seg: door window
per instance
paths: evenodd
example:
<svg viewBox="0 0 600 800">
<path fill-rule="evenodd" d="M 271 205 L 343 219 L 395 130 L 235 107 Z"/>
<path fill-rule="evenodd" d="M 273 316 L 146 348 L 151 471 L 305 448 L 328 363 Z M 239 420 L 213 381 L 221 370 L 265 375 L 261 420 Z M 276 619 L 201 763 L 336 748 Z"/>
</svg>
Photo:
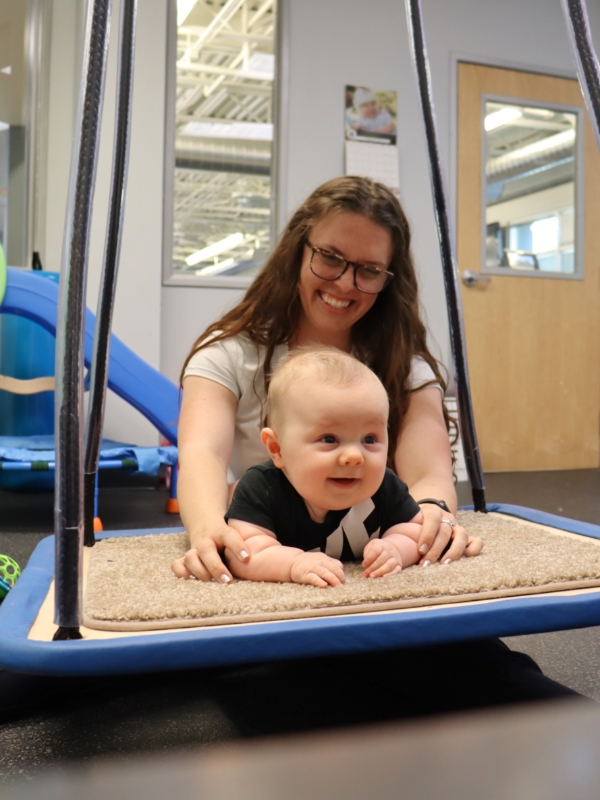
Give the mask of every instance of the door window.
<svg viewBox="0 0 600 800">
<path fill-rule="evenodd" d="M 582 277 L 581 234 L 579 193 L 582 182 L 580 177 L 582 164 L 579 142 L 580 110 L 520 103 L 484 96 L 483 108 L 484 170 L 482 170 L 484 216 L 484 271 L 505 274 L 539 275 L 561 277 Z"/>
</svg>

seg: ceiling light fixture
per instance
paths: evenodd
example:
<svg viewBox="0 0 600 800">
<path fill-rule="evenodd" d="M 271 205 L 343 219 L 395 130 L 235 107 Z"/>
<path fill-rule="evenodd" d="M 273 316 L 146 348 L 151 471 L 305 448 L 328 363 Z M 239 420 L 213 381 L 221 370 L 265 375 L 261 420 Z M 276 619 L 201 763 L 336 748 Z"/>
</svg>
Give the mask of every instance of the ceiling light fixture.
<svg viewBox="0 0 600 800">
<path fill-rule="evenodd" d="M 203 138 L 220 138 L 267 141 L 273 141 L 273 124 L 234 121 L 230 123 L 190 121 L 180 131 L 181 136 L 191 136 Z"/>
<path fill-rule="evenodd" d="M 229 258 L 215 264 L 205 266 L 195 271 L 195 276 L 206 276 L 218 274 L 230 268 L 233 264 L 237 263 L 235 258 Z"/>
<path fill-rule="evenodd" d="M 191 266 L 207 260 L 236 247 L 245 241 L 245 234 L 238 232 L 227 237 L 192 254 L 186 258 L 186 265 Z"/>
<path fill-rule="evenodd" d="M 521 117 L 523 112 L 518 109 L 519 108 L 507 106 L 497 111 L 487 115 L 485 118 L 484 126 L 486 131 L 490 131 L 507 124 Z"/>
</svg>

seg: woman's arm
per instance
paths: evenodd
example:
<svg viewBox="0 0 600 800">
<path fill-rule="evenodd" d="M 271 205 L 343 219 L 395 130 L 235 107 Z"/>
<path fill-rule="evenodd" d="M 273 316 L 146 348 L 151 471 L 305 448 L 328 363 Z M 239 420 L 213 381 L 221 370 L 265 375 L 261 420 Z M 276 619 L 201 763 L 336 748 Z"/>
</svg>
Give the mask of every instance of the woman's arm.
<svg viewBox="0 0 600 800">
<path fill-rule="evenodd" d="M 413 392 L 410 397 L 409 405 L 400 434 L 395 455 L 395 465 L 401 479 L 408 485 L 410 493 L 416 500 L 431 497 L 445 501 L 451 510 L 452 515 L 431 504 L 422 504 L 421 509 L 424 517 L 423 528 L 419 542 L 419 551 L 422 555 L 421 564 L 437 561 L 452 535 L 453 541 L 443 560 L 456 560 L 464 554 L 468 539 L 466 532 L 458 523 L 453 529 L 441 520 L 450 518 L 454 523 L 457 501 L 452 471 L 452 460 L 449 437 L 445 424 L 442 409 L 442 396 L 438 388 L 432 386 Z"/>
<path fill-rule="evenodd" d="M 249 560 L 242 536 L 224 522 L 224 518 L 228 505 L 227 470 L 233 447 L 237 399 L 229 389 L 209 379 L 189 375 L 184 382 L 183 398 L 179 422 L 179 458 L 180 468 L 178 494 L 181 516 L 190 538 L 191 548 L 183 559 L 177 559 L 173 564 L 173 570 L 180 577 L 188 578 L 192 575 L 201 580 L 215 579 L 227 583 L 233 577 L 219 556 L 218 550 L 226 547 L 242 562 Z"/>
</svg>

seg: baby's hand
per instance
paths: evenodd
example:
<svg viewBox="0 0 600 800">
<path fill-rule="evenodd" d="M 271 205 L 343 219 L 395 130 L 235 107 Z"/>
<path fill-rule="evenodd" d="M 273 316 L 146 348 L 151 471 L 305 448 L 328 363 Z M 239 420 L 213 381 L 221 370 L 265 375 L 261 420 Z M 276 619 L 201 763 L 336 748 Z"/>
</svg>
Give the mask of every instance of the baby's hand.
<svg viewBox="0 0 600 800">
<path fill-rule="evenodd" d="M 292 581 L 301 584 L 308 584 L 323 588 L 342 585 L 345 581 L 344 571 L 342 563 L 338 560 L 319 552 L 320 553 L 303 553 L 297 556 L 292 564 L 290 573 Z"/>
<path fill-rule="evenodd" d="M 370 541 L 364 549 L 362 565 L 364 569 L 363 577 L 378 578 L 387 575 L 393 575 L 399 573 L 402 569 L 402 558 L 397 548 L 392 542 L 385 538 L 381 539 L 377 538 Z"/>
</svg>

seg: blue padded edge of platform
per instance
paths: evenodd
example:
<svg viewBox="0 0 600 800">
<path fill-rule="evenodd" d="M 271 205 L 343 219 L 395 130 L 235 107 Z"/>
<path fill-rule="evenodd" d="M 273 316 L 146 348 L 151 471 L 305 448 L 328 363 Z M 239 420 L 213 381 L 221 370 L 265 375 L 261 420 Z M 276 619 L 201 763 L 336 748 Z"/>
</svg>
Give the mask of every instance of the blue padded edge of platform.
<svg viewBox="0 0 600 800">
<path fill-rule="evenodd" d="M 53 575 L 54 537 L 48 537 L 39 543 L 20 579 L 0 606 L 0 667 L 14 671 L 52 675 L 106 675 L 220 666 L 292 658 L 361 652 L 499 636 L 510 636 L 600 625 L 600 591 L 560 597 L 539 595 L 480 602 L 466 606 L 449 606 L 400 612 L 369 613 L 199 629 L 181 629 L 175 632 L 120 637 L 112 640 L 86 640 L 62 642 L 37 642 L 26 639 L 28 632 L 48 591 Z M 490 504 L 489 510 L 507 513 L 544 524 L 569 530 L 600 539 L 600 527 L 565 519 L 522 507 Z M 150 535 L 160 530 L 105 531 L 101 537 Z"/>
</svg>

